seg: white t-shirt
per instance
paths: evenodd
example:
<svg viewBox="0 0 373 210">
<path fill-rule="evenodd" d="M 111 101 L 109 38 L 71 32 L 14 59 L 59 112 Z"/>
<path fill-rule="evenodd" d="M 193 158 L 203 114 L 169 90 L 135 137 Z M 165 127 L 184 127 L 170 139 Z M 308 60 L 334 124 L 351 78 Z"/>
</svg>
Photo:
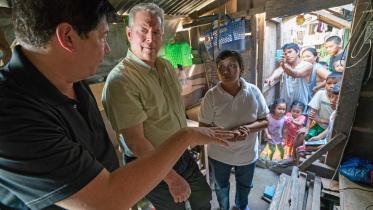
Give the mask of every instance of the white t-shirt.
<svg viewBox="0 0 373 210">
<path fill-rule="evenodd" d="M 259 119 L 264 119 L 269 112 L 267 105 L 263 96 L 258 88 L 254 85 L 247 83 L 242 77 L 240 80 L 242 87 L 238 94 L 234 97 L 228 93 L 221 87 L 221 82 L 207 92 L 202 102 L 200 112 L 198 116 L 200 122 L 207 124 L 213 124 L 227 129 L 231 129 L 243 125 L 251 123 Z M 228 147 L 217 145 L 208 145 L 208 156 L 211 158 L 227 164 L 238 166 L 247 165 L 256 161 L 258 157 L 258 133 L 256 132 L 248 135 L 244 141 L 230 142 Z"/>
<path fill-rule="evenodd" d="M 311 93 L 309 89 L 309 85 L 305 78 L 302 77 L 296 78 L 289 75 L 284 72 L 282 75 L 282 79 L 280 91 L 280 97 L 284 99 L 286 101 L 287 107 L 291 107 L 292 103 L 295 101 L 299 101 L 306 105 L 307 104 L 308 104 L 311 98 Z M 295 67 L 294 71 L 299 71 L 304 68 L 305 65 L 309 64 L 308 62 L 302 61 Z"/>
<path fill-rule="evenodd" d="M 320 90 L 313 97 L 308 105 L 312 108 L 318 110 L 318 114 L 321 119 L 329 121 L 331 113 L 333 112 L 333 109 L 331 108 L 330 101 L 327 96 L 326 90 Z M 319 124 L 320 126 L 324 128 L 324 129 L 328 127 L 328 124 Z"/>
</svg>

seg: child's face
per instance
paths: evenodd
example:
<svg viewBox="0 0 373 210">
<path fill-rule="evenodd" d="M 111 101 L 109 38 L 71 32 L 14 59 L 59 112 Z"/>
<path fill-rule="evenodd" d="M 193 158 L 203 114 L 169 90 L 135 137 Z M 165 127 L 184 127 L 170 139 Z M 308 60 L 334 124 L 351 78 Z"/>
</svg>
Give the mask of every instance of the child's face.
<svg viewBox="0 0 373 210">
<path fill-rule="evenodd" d="M 297 118 L 301 115 L 303 111 L 301 107 L 297 106 L 293 106 L 295 107 L 292 107 L 291 112 L 293 118 Z"/>
<path fill-rule="evenodd" d="M 274 112 L 277 117 L 280 117 L 284 115 L 286 111 L 286 104 L 284 103 L 281 103 L 277 104 L 277 105 L 275 109 L 275 112 Z"/>
<path fill-rule="evenodd" d="M 339 72 L 343 72 L 345 69 L 345 61 L 343 60 L 337 60 L 339 61 L 335 61 L 333 64 L 333 68 L 334 66 L 335 71 Z"/>
<path fill-rule="evenodd" d="M 339 98 L 339 94 L 332 94 L 330 98 L 330 104 L 332 109 L 335 110 L 337 106 Z"/>
<path fill-rule="evenodd" d="M 341 80 L 334 78 L 327 78 L 325 86 L 326 91 L 330 93 L 332 90 L 335 84 Z"/>
</svg>

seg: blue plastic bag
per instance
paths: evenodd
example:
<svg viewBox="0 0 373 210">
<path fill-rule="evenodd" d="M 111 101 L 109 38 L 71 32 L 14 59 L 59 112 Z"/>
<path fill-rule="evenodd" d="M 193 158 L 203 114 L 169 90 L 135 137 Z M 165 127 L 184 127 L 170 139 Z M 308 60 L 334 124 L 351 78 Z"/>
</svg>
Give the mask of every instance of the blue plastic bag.
<svg viewBox="0 0 373 210">
<path fill-rule="evenodd" d="M 364 159 L 356 157 L 354 157 L 349 159 L 342 164 L 339 169 L 339 172 L 350 180 L 356 182 L 367 184 L 371 184 L 370 177 L 370 171 L 373 170 L 373 166 L 369 160 Z"/>
</svg>

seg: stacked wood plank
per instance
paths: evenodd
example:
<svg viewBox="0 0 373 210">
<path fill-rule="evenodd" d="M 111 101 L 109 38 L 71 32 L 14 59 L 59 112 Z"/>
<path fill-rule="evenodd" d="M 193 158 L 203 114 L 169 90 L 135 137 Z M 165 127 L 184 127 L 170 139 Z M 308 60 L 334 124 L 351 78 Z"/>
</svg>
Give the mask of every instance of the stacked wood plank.
<svg viewBox="0 0 373 210">
<path fill-rule="evenodd" d="M 320 210 L 320 201 L 321 183 L 321 179 L 318 177 L 307 176 L 305 173 L 300 173 L 298 167 L 293 167 L 291 177 L 285 174 L 281 174 L 279 180 L 274 197 L 273 198 L 269 210 L 316 210 Z"/>
</svg>

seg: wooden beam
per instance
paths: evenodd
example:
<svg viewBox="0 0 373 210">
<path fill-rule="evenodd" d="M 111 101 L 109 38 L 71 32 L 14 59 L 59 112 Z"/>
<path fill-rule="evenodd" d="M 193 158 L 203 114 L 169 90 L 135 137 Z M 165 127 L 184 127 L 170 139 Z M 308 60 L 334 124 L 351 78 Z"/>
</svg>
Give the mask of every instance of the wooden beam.
<svg viewBox="0 0 373 210">
<path fill-rule="evenodd" d="M 279 204 L 280 206 L 281 199 L 284 193 L 285 188 L 288 183 L 288 180 L 290 180 L 290 178 L 289 176 L 285 174 L 281 174 L 279 178 L 278 184 L 277 184 L 275 193 L 273 197 L 272 201 L 270 205 L 269 210 L 275 210 L 279 209 Z"/>
<path fill-rule="evenodd" d="M 194 12 L 189 15 L 191 17 L 196 16 L 200 16 L 210 12 L 211 11 L 219 7 L 229 1 L 230 0 L 216 0 L 212 1 L 205 6 L 199 10 Z"/>
<path fill-rule="evenodd" d="M 312 202 L 312 210 L 320 210 L 320 202 L 321 186 L 321 178 L 319 177 L 315 177 L 313 189 Z"/>
<path fill-rule="evenodd" d="M 264 13 L 265 12 L 265 8 L 263 7 L 257 7 L 259 8 L 254 8 L 247 10 L 239 11 L 231 14 L 227 14 L 231 17 L 234 18 L 246 17 L 255 15 L 260 13 Z"/>
<path fill-rule="evenodd" d="M 321 11 L 316 11 L 311 13 L 317 16 L 319 20 L 340 29 L 343 28 L 351 29 L 351 24 L 350 22 L 345 20 L 342 18 L 336 16 L 323 10 L 319 10 Z"/>
<path fill-rule="evenodd" d="M 345 140 L 346 139 L 346 135 L 339 133 L 330 140 L 329 141 L 329 142 L 318 150 L 302 163 L 299 167 L 300 170 L 303 171 L 309 166 L 316 160 L 324 154 L 328 152 L 328 151 L 332 149 L 341 142 Z"/>
<path fill-rule="evenodd" d="M 0 0 L 0 7 L 5 7 L 10 8 L 11 6 L 10 0 Z"/>
<path fill-rule="evenodd" d="M 337 133 L 343 133 L 347 136 L 347 141 L 345 141 L 329 151 L 327 155 L 326 164 L 334 168 L 337 168 L 342 157 L 345 146 L 349 140 L 349 139 L 353 124 L 359 99 L 359 95 L 361 88 L 368 61 L 368 55 L 364 58 L 362 57 L 364 53 L 360 53 L 358 56 L 354 55 L 354 57 L 350 56 L 351 53 L 355 45 L 362 46 L 361 52 L 367 52 L 370 48 L 369 43 L 367 44 L 362 43 L 363 40 L 358 41 L 360 36 L 363 31 L 364 27 L 360 27 L 365 23 L 362 21 L 358 21 L 366 15 L 363 12 L 371 2 L 370 0 L 358 0 L 355 6 L 354 16 L 351 31 L 353 32 L 350 41 L 350 45 L 348 49 L 346 64 L 346 69 L 344 72 L 339 99 L 339 103 L 333 128 L 333 136 Z"/>
<path fill-rule="evenodd" d="M 10 60 L 12 52 L 11 51 L 10 46 L 5 37 L 5 35 L 1 28 L 0 29 L 0 51 L 1 49 L 3 53 L 3 57 L 1 59 L 3 62 L 3 64 L 9 63 L 7 62 Z"/>
<path fill-rule="evenodd" d="M 256 31 L 256 38 L 255 36 L 256 42 L 256 62 L 257 60 L 256 67 L 256 85 L 261 89 L 262 89 L 263 79 L 263 71 L 264 59 L 263 61 L 264 55 L 264 46 L 265 24 L 265 14 L 264 13 L 255 15 Z"/>
<path fill-rule="evenodd" d="M 330 179 L 332 178 L 336 170 L 336 169 L 329 166 L 325 164 L 319 162 L 315 162 L 307 168 L 307 172 L 311 172 L 320 177 Z"/>
<path fill-rule="evenodd" d="M 278 17 L 281 17 L 295 15 L 303 13 L 315 11 L 343 5 L 351 3 L 353 3 L 353 0 L 297 0 L 267 0 L 265 8 L 266 6 L 267 19 Z"/>
</svg>

